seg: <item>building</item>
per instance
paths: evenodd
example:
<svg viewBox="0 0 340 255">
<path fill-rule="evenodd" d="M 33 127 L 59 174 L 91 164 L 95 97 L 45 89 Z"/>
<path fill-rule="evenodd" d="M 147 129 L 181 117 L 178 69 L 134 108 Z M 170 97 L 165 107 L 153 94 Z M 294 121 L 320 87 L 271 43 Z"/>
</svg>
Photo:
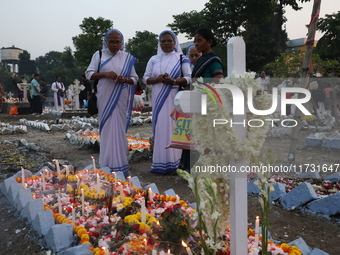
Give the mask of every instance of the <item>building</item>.
<svg viewBox="0 0 340 255">
<path fill-rule="evenodd" d="M 286 51 L 289 52 L 293 52 L 291 51 L 296 50 L 305 51 L 306 47 L 306 44 L 307 38 L 300 38 L 296 39 L 290 40 L 286 42 L 287 47 Z M 314 42 L 314 46 L 315 48 L 317 44 L 317 40 L 315 40 Z"/>
<path fill-rule="evenodd" d="M 22 51 L 25 51 L 21 49 L 14 46 L 10 47 L 4 48 L 6 47 L 1 48 L 1 62 L 4 67 L 10 72 L 14 73 L 18 73 L 19 54 L 24 52 Z"/>
</svg>

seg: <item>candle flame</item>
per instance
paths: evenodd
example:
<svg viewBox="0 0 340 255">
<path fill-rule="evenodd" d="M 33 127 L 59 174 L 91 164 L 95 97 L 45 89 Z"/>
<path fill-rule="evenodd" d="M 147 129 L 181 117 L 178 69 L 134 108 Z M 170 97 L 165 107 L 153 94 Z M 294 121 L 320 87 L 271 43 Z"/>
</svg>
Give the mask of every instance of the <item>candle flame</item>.
<svg viewBox="0 0 340 255">
<path fill-rule="evenodd" d="M 186 249 L 188 247 L 186 243 L 182 240 L 182 244 Z"/>
<path fill-rule="evenodd" d="M 170 254 L 170 249 L 168 249 L 168 254 Z"/>
<path fill-rule="evenodd" d="M 256 220 L 260 219 L 259 218 L 259 216 L 256 216 Z"/>
</svg>

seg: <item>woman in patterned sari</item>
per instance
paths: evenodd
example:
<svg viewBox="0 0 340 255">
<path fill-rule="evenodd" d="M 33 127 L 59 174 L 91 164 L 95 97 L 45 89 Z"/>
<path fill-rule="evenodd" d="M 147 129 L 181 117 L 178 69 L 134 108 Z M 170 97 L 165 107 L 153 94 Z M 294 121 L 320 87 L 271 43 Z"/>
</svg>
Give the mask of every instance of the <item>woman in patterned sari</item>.
<svg viewBox="0 0 340 255">
<path fill-rule="evenodd" d="M 174 172 L 178 167 L 181 156 L 181 150 L 172 148 L 165 149 L 170 143 L 176 122 L 169 116 L 174 109 L 174 99 L 178 91 L 180 86 L 184 87 L 191 82 L 191 73 L 190 64 L 188 58 L 182 54 L 177 37 L 173 32 L 166 30 L 159 35 L 158 50 L 156 55 L 151 57 L 147 65 L 143 80 L 144 84 L 152 85 L 153 127 L 154 144 L 153 155 L 153 162 L 150 171 L 156 173 L 162 173 L 164 174 Z"/>
<path fill-rule="evenodd" d="M 97 102 L 100 137 L 100 148 L 99 163 L 101 167 L 108 167 L 113 171 L 122 171 L 127 177 L 129 168 L 127 156 L 128 144 L 126 136 L 126 132 L 129 125 L 134 95 L 134 91 L 138 78 L 134 66 L 136 58 L 124 51 L 124 38 L 121 32 L 115 28 L 107 32 L 104 38 L 101 53 L 98 51 L 94 53 L 90 64 L 85 73 L 87 79 L 98 80 L 97 89 Z"/>
</svg>

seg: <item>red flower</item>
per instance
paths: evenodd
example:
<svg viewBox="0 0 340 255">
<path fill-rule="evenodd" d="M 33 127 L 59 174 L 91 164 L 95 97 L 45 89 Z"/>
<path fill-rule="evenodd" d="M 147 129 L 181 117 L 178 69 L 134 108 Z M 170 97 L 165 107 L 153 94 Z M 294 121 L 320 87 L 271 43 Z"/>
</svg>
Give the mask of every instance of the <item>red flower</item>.
<svg viewBox="0 0 340 255">
<path fill-rule="evenodd" d="M 178 203 L 179 204 L 175 204 L 172 209 L 174 211 L 181 207 L 182 206 Z"/>
<path fill-rule="evenodd" d="M 139 224 L 135 224 L 130 227 L 134 230 L 140 229 L 139 228 Z"/>
</svg>

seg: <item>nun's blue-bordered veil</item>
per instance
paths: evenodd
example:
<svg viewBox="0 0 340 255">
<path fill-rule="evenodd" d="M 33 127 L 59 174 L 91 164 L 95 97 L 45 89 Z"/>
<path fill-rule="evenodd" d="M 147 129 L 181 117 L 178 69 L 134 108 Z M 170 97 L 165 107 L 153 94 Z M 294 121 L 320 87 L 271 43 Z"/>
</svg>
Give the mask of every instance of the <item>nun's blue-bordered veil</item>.
<svg viewBox="0 0 340 255">
<path fill-rule="evenodd" d="M 174 40 L 175 44 L 175 46 L 174 51 L 180 53 L 178 54 L 183 54 L 182 49 L 180 47 L 178 39 L 176 34 L 169 30 L 165 30 L 163 31 L 159 34 L 158 43 L 157 55 L 162 54 L 160 53 L 164 53 L 163 52 L 160 45 L 161 38 L 163 34 L 167 33 L 171 34 Z"/>
</svg>

